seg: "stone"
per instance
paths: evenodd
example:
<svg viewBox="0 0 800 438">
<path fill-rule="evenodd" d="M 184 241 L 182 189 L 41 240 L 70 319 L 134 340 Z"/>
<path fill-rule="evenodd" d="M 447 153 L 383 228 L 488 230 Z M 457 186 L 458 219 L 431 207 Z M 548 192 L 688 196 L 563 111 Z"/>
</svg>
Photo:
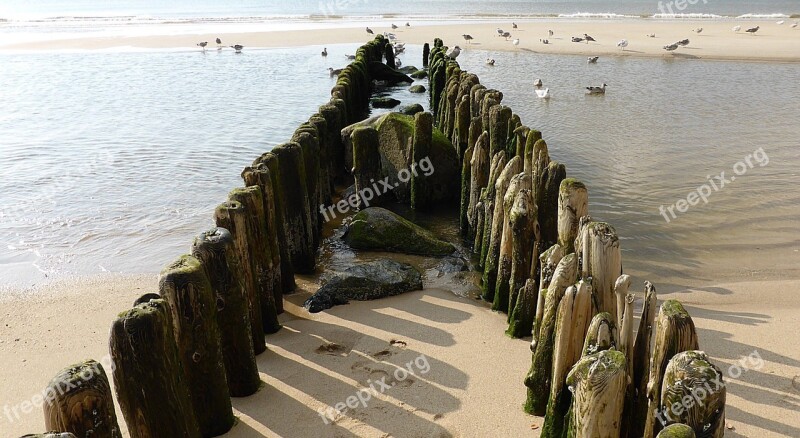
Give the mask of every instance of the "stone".
<svg viewBox="0 0 800 438">
<path fill-rule="evenodd" d="M 412 93 L 423 93 L 427 91 L 426 88 L 422 85 L 414 85 L 410 87 L 409 90 Z"/>
<path fill-rule="evenodd" d="M 355 215 L 343 236 L 343 240 L 350 246 L 355 249 L 381 251 L 430 256 L 443 256 L 452 254 L 456 249 L 453 245 L 437 238 L 429 231 L 388 210 L 378 207 L 369 207 Z"/>
<path fill-rule="evenodd" d="M 424 108 L 421 104 L 415 103 L 416 104 L 407 105 L 400 108 L 398 112 L 405 115 L 412 116 L 420 112 L 424 112 Z"/>
<path fill-rule="evenodd" d="M 386 97 L 371 98 L 372 107 L 377 108 L 393 108 L 399 105 L 402 102 L 394 98 Z"/>
</svg>

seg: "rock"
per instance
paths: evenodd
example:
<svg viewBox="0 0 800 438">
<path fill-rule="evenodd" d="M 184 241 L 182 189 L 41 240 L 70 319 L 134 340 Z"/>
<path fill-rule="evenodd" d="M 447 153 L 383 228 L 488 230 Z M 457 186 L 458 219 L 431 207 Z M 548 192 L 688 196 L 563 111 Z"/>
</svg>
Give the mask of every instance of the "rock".
<svg viewBox="0 0 800 438">
<path fill-rule="evenodd" d="M 398 112 L 403 113 L 401 114 L 412 116 L 417 113 L 425 111 L 422 105 L 417 103 L 414 104 L 413 104 L 401 107 Z"/>
<path fill-rule="evenodd" d="M 373 80 L 384 81 L 391 85 L 395 85 L 404 82 L 410 83 L 414 80 L 405 74 L 386 65 L 381 62 L 373 61 L 368 64 L 370 76 Z"/>
<path fill-rule="evenodd" d="M 311 313 L 316 313 L 337 305 L 346 304 L 351 300 L 369 300 L 397 295 L 405 292 L 423 289 L 421 273 L 411 265 L 383 259 L 349 267 L 344 271 L 335 273 L 325 281 L 322 287 L 304 303 L 304 307 Z"/>
<path fill-rule="evenodd" d="M 371 99 L 372 106 L 375 108 L 393 108 L 402 103 L 398 100 L 393 98 L 387 97 L 379 97 Z"/>
<path fill-rule="evenodd" d="M 402 73 L 409 74 L 413 73 L 419 70 L 417 67 L 409 65 L 410 66 L 404 66 L 399 69 Z"/>
<path fill-rule="evenodd" d="M 409 90 L 412 93 L 423 93 L 427 90 L 426 89 L 423 85 L 414 85 L 410 87 Z"/>
<path fill-rule="evenodd" d="M 455 251 L 455 247 L 451 244 L 435 237 L 432 233 L 396 214 L 388 210 L 377 207 L 371 207 L 363 210 L 354 216 L 343 237 L 344 241 L 354 249 L 382 251 L 431 256 L 443 256 L 451 254 Z"/>
<path fill-rule="evenodd" d="M 457 256 L 447 256 L 442 258 L 440 262 L 436 265 L 435 269 L 438 273 L 438 278 L 445 274 L 452 274 L 460 272 L 467 271 L 469 267 L 467 261 L 463 257 Z"/>
<path fill-rule="evenodd" d="M 427 77 L 428 77 L 428 72 L 425 70 L 418 70 L 410 74 L 410 77 L 416 79 L 423 79 Z"/>
</svg>

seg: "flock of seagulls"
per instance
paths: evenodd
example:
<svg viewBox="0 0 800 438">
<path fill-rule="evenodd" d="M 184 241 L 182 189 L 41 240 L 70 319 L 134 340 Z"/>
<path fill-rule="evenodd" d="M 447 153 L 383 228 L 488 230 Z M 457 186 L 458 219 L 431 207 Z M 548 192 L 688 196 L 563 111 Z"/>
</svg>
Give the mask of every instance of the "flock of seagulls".
<svg viewBox="0 0 800 438">
<path fill-rule="evenodd" d="M 241 53 L 244 46 L 239 44 L 235 44 L 230 46 L 229 47 L 234 49 L 236 53 Z M 207 41 L 197 42 L 196 46 L 201 47 L 202 51 L 206 52 L 206 48 L 208 43 Z M 217 50 L 222 50 L 224 47 L 220 38 L 216 38 Z"/>
</svg>

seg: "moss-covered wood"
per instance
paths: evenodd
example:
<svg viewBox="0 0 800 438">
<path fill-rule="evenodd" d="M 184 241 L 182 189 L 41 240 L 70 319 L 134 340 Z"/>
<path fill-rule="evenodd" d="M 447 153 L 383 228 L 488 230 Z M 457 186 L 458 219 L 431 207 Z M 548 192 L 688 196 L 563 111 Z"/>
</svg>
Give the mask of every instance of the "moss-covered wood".
<svg viewBox="0 0 800 438">
<path fill-rule="evenodd" d="M 381 171 L 381 159 L 379 149 L 379 135 L 377 130 L 371 127 L 364 126 L 356 128 L 351 135 L 353 147 L 353 167 L 352 172 L 355 184 L 355 194 L 358 198 L 358 204 L 361 209 L 367 208 L 371 205 L 381 205 L 382 201 L 379 193 L 375 193 L 371 187 L 380 179 Z"/>
<path fill-rule="evenodd" d="M 485 245 L 482 250 L 484 262 L 482 281 L 483 297 L 489 301 L 494 301 L 496 289 L 496 280 L 504 220 L 503 198 L 513 176 L 518 173 L 519 160 L 506 162 L 505 157 L 506 152 L 502 151 L 496 155 L 498 159 L 493 161 L 492 169 L 487 185 L 486 198 L 488 207 L 486 212 L 483 238 Z M 500 303 L 497 307 L 493 305 L 494 310 L 500 309 Z M 498 171 L 502 165 L 502 170 Z"/>
<path fill-rule="evenodd" d="M 220 333 L 222 354 L 230 395 L 234 397 L 244 397 L 255 393 L 259 388 L 261 383 L 254 352 L 250 328 L 250 317 L 248 304 L 239 276 L 242 272 L 235 251 L 233 238 L 229 231 L 223 228 L 215 228 L 200 234 L 195 238 L 192 248 L 192 255 L 202 262 L 211 285 L 216 302 L 216 318 Z"/>
<path fill-rule="evenodd" d="M 558 203 L 558 243 L 563 247 L 565 252 L 569 253 L 574 251 L 574 241 L 578 234 L 578 229 L 580 218 L 588 214 L 588 192 L 585 185 L 581 182 L 572 178 L 567 178 L 562 181 L 560 185 Z"/>
<path fill-rule="evenodd" d="M 204 267 L 198 259 L 190 255 L 183 255 L 163 269 L 159 278 L 159 291 L 171 312 L 175 340 L 188 387 L 191 400 L 202 435 L 206 437 L 222 435 L 232 428 L 234 420 L 222 353 L 219 329 L 216 320 L 216 300 Z"/>
<path fill-rule="evenodd" d="M 486 187 L 481 193 L 480 201 L 484 203 L 484 219 L 482 235 L 480 243 L 480 248 L 479 267 L 485 272 L 487 264 L 486 262 L 492 240 L 492 230 L 496 198 L 495 189 L 496 181 L 506 166 L 507 162 L 504 152 L 492 157 L 491 162 L 489 175 Z M 492 280 L 492 288 L 485 284 L 482 287 L 483 292 L 482 295 L 484 300 L 492 302 L 494 294 L 494 283 Z"/>
<path fill-rule="evenodd" d="M 475 146 L 470 146 L 464 151 L 464 155 L 462 159 L 461 176 L 461 193 L 459 209 L 459 228 L 461 235 L 469 240 L 474 237 L 471 233 L 472 223 L 469 215 L 469 211 L 471 192 L 471 164 Z"/>
<path fill-rule="evenodd" d="M 520 338 L 531 335 L 535 316 L 538 297 L 538 271 L 536 267 L 538 263 L 540 236 L 537 211 L 531 191 L 526 188 L 518 192 L 510 213 L 510 221 L 513 238 L 512 247 L 512 264 L 510 284 L 512 297 L 510 302 L 509 321 L 509 326 L 506 332 L 509 336 Z"/>
<path fill-rule="evenodd" d="M 489 153 L 488 132 L 483 132 L 476 140 L 470 163 L 470 188 L 469 203 L 467 213 L 470 226 L 469 234 L 474 240 L 475 244 L 479 247 L 479 240 L 473 238 L 478 234 L 477 221 L 477 205 L 480 201 L 481 191 L 486 188 L 489 177 L 490 165 Z"/>
<path fill-rule="evenodd" d="M 250 255 L 249 237 L 248 228 L 250 223 L 247 212 L 242 204 L 236 201 L 228 201 L 215 208 L 215 222 L 217 226 L 228 230 L 232 235 L 237 271 L 234 275 L 239 279 L 243 293 L 248 303 L 250 331 L 254 354 L 258 355 L 266 350 L 265 335 L 262 320 L 262 309 L 257 284 L 257 276 Z"/>
<path fill-rule="evenodd" d="M 556 268 L 564 255 L 561 245 L 555 244 L 542 253 L 539 257 L 539 280 L 538 293 L 531 346 L 532 350 L 535 351 L 536 344 L 538 341 L 538 336 L 544 313 L 545 293 L 551 282 Z"/>
<path fill-rule="evenodd" d="M 597 313 L 593 318 L 586 333 L 581 356 L 587 356 L 605 350 L 614 349 L 618 351 L 618 330 L 612 315 L 607 312 Z"/>
<path fill-rule="evenodd" d="M 430 157 L 433 139 L 433 117 L 431 113 L 425 112 L 414 115 L 414 131 L 412 145 L 412 163 L 418 163 L 425 159 Z M 410 205 L 412 209 L 418 210 L 422 210 L 430 207 L 432 203 L 430 196 L 427 178 L 425 174 L 414 169 L 411 173 L 411 200 Z"/>
<path fill-rule="evenodd" d="M 43 407 L 46 429 L 69 432 L 81 437 L 93 436 L 113 438 L 121 438 L 122 434 L 116 416 L 109 381 L 103 366 L 95 360 L 87 360 L 63 369 L 50 381 L 44 391 L 45 397 Z"/>
<path fill-rule="evenodd" d="M 554 244 L 558 243 L 558 207 L 560 188 L 561 183 L 566 177 L 566 170 L 564 165 L 552 160 L 543 170 L 540 177 L 538 171 L 534 174 L 537 182 L 537 190 L 535 194 L 542 237 L 542 246 L 548 247 Z"/>
<path fill-rule="evenodd" d="M 661 394 L 661 408 L 657 414 L 657 422 L 661 426 L 678 423 L 684 423 L 699 436 L 713 438 L 723 438 L 725 429 L 725 414 L 726 388 L 721 370 L 711 362 L 704 352 L 692 350 L 676 354 L 669 362 L 665 371 Z"/>
<path fill-rule="evenodd" d="M 670 425 L 663 429 L 657 436 L 657 438 L 695 438 L 696 435 L 693 429 L 685 424 L 676 423 Z"/>
<path fill-rule="evenodd" d="M 521 190 L 530 186 L 530 178 L 523 178 L 525 174 L 519 173 L 521 169 L 521 158 L 513 157 L 506 169 L 514 173 L 510 181 L 501 193 L 502 188 L 496 185 L 496 201 L 495 216 L 496 224 L 500 229 L 500 237 L 496 262 L 495 294 L 492 309 L 501 311 L 510 315 L 512 305 L 511 301 L 510 286 L 514 237 L 510 222 L 510 212 L 517 194 Z M 497 183 L 504 179 L 502 174 Z M 498 216 L 497 212 L 500 207 L 502 211 Z M 513 168 L 508 167 L 513 164 Z"/>
<path fill-rule="evenodd" d="M 625 358 L 621 352 L 613 350 L 605 350 L 583 357 L 572 369 L 567 378 L 567 384 L 573 392 L 573 398 L 569 428 L 566 435 L 577 438 L 618 438 L 620 434 L 620 429 L 625 387 L 627 376 L 625 372 Z"/>
<path fill-rule="evenodd" d="M 29 434 L 23 435 L 19 438 L 77 438 L 75 434 L 68 432 L 58 432 L 53 431 L 40 434 Z"/>
<path fill-rule="evenodd" d="M 291 140 L 301 146 L 302 152 L 302 157 L 304 162 L 305 176 L 309 206 L 312 246 L 315 248 L 319 246 L 321 239 L 321 216 L 319 208 L 322 204 L 319 182 L 320 166 L 320 148 L 319 144 L 320 140 L 319 134 L 314 126 L 306 123 L 299 127 L 293 136 Z"/>
<path fill-rule="evenodd" d="M 502 105 L 498 105 L 492 107 L 489 113 L 490 153 L 493 155 L 501 150 L 506 152 L 507 156 L 510 154 L 507 150 L 508 132 L 508 127 L 513 113 L 509 107 Z M 514 151 L 513 156 L 516 156 L 516 151 Z"/>
<path fill-rule="evenodd" d="M 277 181 L 273 179 L 273 187 L 276 192 L 282 192 L 283 207 L 286 209 L 285 240 L 294 270 L 298 273 L 309 274 L 314 272 L 316 248 L 313 244 L 313 233 L 310 215 L 310 208 L 306 178 L 306 171 L 301 147 L 296 143 L 285 143 L 274 148 L 271 152 L 278 158 L 277 163 L 280 169 L 278 173 L 280 177 Z"/>
<path fill-rule="evenodd" d="M 647 389 L 649 381 L 649 368 L 651 352 L 651 341 L 655 317 L 657 310 L 657 299 L 656 290 L 652 283 L 645 281 L 645 294 L 640 322 L 634 343 L 633 362 L 633 378 L 632 385 L 634 386 L 631 419 L 627 436 L 632 437 L 642 437 L 644 430 L 644 426 L 648 408 Z"/>
<path fill-rule="evenodd" d="M 189 393 L 189 386 L 175 342 L 170 311 L 166 302 L 160 298 L 140 304 L 118 316 L 112 325 L 110 341 L 110 354 L 114 364 L 113 375 L 118 402 L 131 438 L 201 438 L 201 434 Z"/>
<path fill-rule="evenodd" d="M 422 60 L 423 67 L 428 67 L 429 63 L 430 49 L 430 44 L 428 43 L 424 43 L 423 47 L 423 51 Z"/>
</svg>

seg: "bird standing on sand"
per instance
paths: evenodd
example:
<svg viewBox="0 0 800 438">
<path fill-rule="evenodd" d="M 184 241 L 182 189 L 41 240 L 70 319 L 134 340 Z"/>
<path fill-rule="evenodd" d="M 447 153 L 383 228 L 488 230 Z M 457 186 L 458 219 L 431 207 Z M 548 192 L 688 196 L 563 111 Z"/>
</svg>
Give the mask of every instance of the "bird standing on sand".
<svg viewBox="0 0 800 438">
<path fill-rule="evenodd" d="M 592 64 L 596 64 L 599 58 L 599 56 L 594 56 L 592 57 L 588 57 L 587 63 Z"/>
<path fill-rule="evenodd" d="M 700 28 L 694 29 L 694 32 L 698 34 L 702 33 L 703 29 L 701 26 Z"/>
<path fill-rule="evenodd" d="M 587 91 L 588 89 L 588 94 L 605 94 L 605 92 L 607 84 L 604 83 L 601 87 L 595 86 L 586 87 Z"/>
<path fill-rule="evenodd" d="M 798 26 L 798 22 L 795 22 L 791 24 L 790 27 L 792 28 L 796 28 Z"/>
<path fill-rule="evenodd" d="M 245 46 L 238 44 L 234 44 L 236 45 L 229 46 L 234 49 L 236 53 L 241 53 L 241 52 L 244 47 Z"/>
<path fill-rule="evenodd" d="M 368 27 L 366 27 L 366 32 L 369 34 L 374 34 L 373 30 Z"/>
<path fill-rule="evenodd" d="M 408 22 L 404 25 L 407 27 L 411 27 L 410 23 Z"/>
<path fill-rule="evenodd" d="M 584 33 L 584 39 L 588 45 L 588 42 L 596 42 L 596 40 L 592 37 L 587 34 Z"/>
<path fill-rule="evenodd" d="M 548 33 L 549 37 L 552 37 L 554 34 L 553 30 L 548 30 Z"/>
<path fill-rule="evenodd" d="M 216 38 L 217 50 L 222 50 L 223 47 L 222 42 L 220 38 Z"/>
<path fill-rule="evenodd" d="M 737 25 L 732 28 L 733 32 L 739 32 L 741 30 L 741 26 L 739 25 Z"/>
<path fill-rule="evenodd" d="M 546 88 L 542 90 L 540 89 L 536 89 L 535 92 L 538 98 L 549 99 L 550 97 L 549 88 Z"/>
<path fill-rule="evenodd" d="M 327 49 L 328 48 L 324 48 L 322 52 L 321 51 L 321 56 L 326 57 L 327 57 L 328 54 Z"/>
<path fill-rule="evenodd" d="M 540 41 L 544 44 L 549 44 L 549 40 L 547 39 L 540 39 Z"/>
<path fill-rule="evenodd" d="M 468 34 L 463 34 L 462 36 L 467 43 L 470 44 L 471 44 L 471 40 L 475 39 L 470 35 Z"/>
<path fill-rule="evenodd" d="M 573 37 L 572 36 L 571 41 L 577 43 L 584 41 L 584 38 L 578 37 Z"/>
<path fill-rule="evenodd" d="M 454 46 L 454 47 L 446 52 L 446 56 L 451 59 L 455 59 L 459 56 L 461 52 L 461 48 L 458 46 Z"/>
<path fill-rule="evenodd" d="M 512 22 L 512 27 L 513 29 L 517 29 L 518 27 L 516 23 Z"/>
<path fill-rule="evenodd" d="M 486 64 L 492 66 L 496 65 L 495 64 L 495 60 L 492 58 L 487 58 L 486 60 Z"/>
<path fill-rule="evenodd" d="M 776 24 L 778 25 L 782 25 L 786 22 L 783 20 L 779 20 L 781 21 L 777 21 Z"/>
<path fill-rule="evenodd" d="M 654 33 L 649 33 L 651 34 L 646 34 L 647 37 L 654 38 L 656 37 L 656 34 Z"/>
<path fill-rule="evenodd" d="M 684 39 L 679 41 L 678 41 L 674 44 L 676 44 L 680 46 L 687 46 L 690 42 L 690 40 L 688 39 Z"/>
<path fill-rule="evenodd" d="M 497 28 L 496 31 L 498 35 L 498 36 L 502 36 L 504 33 L 504 32 L 501 28 Z"/>
<path fill-rule="evenodd" d="M 504 32 L 501 36 L 505 38 L 507 40 L 511 37 L 511 33 L 509 32 Z"/>
<path fill-rule="evenodd" d="M 201 47 L 204 52 L 206 47 L 208 43 L 208 42 L 200 42 L 196 44 L 197 46 Z"/>
<path fill-rule="evenodd" d="M 670 44 L 672 45 L 667 45 L 663 46 L 663 49 L 667 51 L 672 51 L 676 50 L 679 46 L 676 44 Z"/>
<path fill-rule="evenodd" d="M 538 78 L 533 83 L 536 88 L 541 88 L 543 84 L 542 80 Z"/>
<path fill-rule="evenodd" d="M 512 44 L 515 46 L 519 46 L 520 42 L 521 41 L 517 38 L 512 41 Z"/>
<path fill-rule="evenodd" d="M 746 29 L 746 32 L 754 35 L 759 29 L 761 27 L 757 26 L 755 27 Z"/>
<path fill-rule="evenodd" d="M 398 29 L 398 26 L 393 23 L 392 22 L 391 27 L 394 30 Z"/>
<path fill-rule="evenodd" d="M 628 40 L 624 39 L 621 39 L 617 44 L 618 47 L 622 48 L 623 52 L 625 49 L 628 45 Z"/>
</svg>

